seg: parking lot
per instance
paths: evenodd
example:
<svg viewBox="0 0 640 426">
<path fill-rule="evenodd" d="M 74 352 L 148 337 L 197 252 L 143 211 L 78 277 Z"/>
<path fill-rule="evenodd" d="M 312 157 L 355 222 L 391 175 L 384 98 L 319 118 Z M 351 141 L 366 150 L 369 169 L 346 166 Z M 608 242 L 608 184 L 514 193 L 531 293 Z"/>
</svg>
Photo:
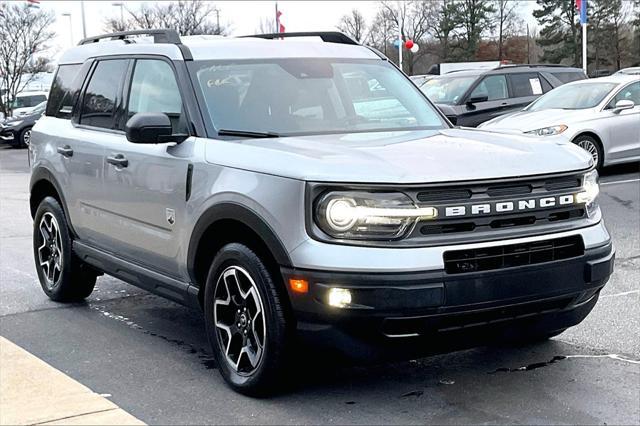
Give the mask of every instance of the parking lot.
<svg viewBox="0 0 640 426">
<path fill-rule="evenodd" d="M 617 250 L 616 269 L 592 314 L 580 325 L 547 342 L 529 346 L 484 347 L 400 363 L 352 367 L 317 358 L 299 361 L 292 373 L 298 378 L 291 388 L 271 399 L 253 399 L 241 396 L 225 386 L 210 355 L 201 314 L 135 288 L 111 277 L 102 277 L 85 304 L 65 305 L 49 301 L 40 288 L 32 259 L 31 222 L 28 207 L 28 169 L 26 151 L 2 147 L 0 153 L 0 334 L 113 402 L 144 422 L 170 424 L 233 423 L 277 424 L 324 423 L 348 424 L 503 423 L 636 424 L 640 422 L 640 285 L 640 175 L 637 164 L 605 170 L 602 176 L 600 202 Z"/>
</svg>

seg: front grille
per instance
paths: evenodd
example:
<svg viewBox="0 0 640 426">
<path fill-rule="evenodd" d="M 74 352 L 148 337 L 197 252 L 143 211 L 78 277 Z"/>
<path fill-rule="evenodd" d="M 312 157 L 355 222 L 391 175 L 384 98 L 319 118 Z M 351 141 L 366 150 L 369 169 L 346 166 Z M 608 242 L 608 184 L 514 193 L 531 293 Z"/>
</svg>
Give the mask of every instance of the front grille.
<svg viewBox="0 0 640 426">
<path fill-rule="evenodd" d="M 447 251 L 443 254 L 446 274 L 454 274 L 487 271 L 512 267 L 530 265 L 573 258 L 584 254 L 584 245 L 580 236 L 573 236 L 563 238 L 519 244 L 464 250 Z"/>
</svg>

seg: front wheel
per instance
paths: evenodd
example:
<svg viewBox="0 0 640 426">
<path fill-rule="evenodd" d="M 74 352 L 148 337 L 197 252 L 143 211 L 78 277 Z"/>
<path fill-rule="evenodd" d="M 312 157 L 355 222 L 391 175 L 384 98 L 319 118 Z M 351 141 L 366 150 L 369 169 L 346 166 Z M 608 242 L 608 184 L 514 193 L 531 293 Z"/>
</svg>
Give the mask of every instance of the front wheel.
<svg viewBox="0 0 640 426">
<path fill-rule="evenodd" d="M 595 165 L 598 170 L 602 169 L 603 161 L 603 153 L 602 148 L 599 142 L 594 138 L 590 136 L 586 135 L 580 135 L 572 142 L 577 145 L 589 153 L 592 157 Z"/>
<path fill-rule="evenodd" d="M 18 140 L 17 147 L 22 148 L 28 147 L 31 141 L 32 128 L 30 127 L 22 130 L 19 135 Z"/>
<path fill-rule="evenodd" d="M 47 197 L 42 200 L 37 210 L 34 221 L 33 240 L 33 247 L 35 264 L 40 283 L 44 291 L 50 299 L 60 302 L 75 302 L 80 301 L 89 296 L 94 288 L 97 276 L 96 271 L 80 260 L 72 251 L 72 241 L 64 212 L 56 199 L 52 197 Z"/>
<path fill-rule="evenodd" d="M 273 278 L 263 262 L 251 249 L 244 245 L 235 243 L 225 245 L 216 256 L 210 268 L 207 280 L 205 294 L 205 314 L 207 335 L 215 356 L 219 370 L 226 382 L 235 390 L 241 393 L 253 395 L 271 394 L 282 381 L 286 357 L 289 347 L 288 326 L 280 296 Z"/>
</svg>

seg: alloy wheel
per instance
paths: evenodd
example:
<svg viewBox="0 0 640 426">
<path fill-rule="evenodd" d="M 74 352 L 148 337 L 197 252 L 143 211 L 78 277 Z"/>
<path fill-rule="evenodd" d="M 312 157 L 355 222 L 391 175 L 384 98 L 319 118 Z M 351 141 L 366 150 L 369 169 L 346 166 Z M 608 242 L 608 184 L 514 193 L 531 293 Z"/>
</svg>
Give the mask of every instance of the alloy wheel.
<svg viewBox="0 0 640 426">
<path fill-rule="evenodd" d="M 240 375 L 251 375 L 258 367 L 262 359 L 266 337 L 266 320 L 261 296 L 254 281 L 246 270 L 238 266 L 230 266 L 221 273 L 216 284 L 214 306 L 214 319 L 219 345 L 224 352 L 227 363 Z"/>
<path fill-rule="evenodd" d="M 39 229 L 41 240 L 41 244 L 38 248 L 38 256 L 39 264 L 45 278 L 47 287 L 52 290 L 59 282 L 62 275 L 62 268 L 63 252 L 60 229 L 57 220 L 50 212 L 45 212 L 42 217 L 39 225 Z"/>
<path fill-rule="evenodd" d="M 30 145 L 31 133 L 32 132 L 31 129 L 24 131 L 23 139 L 23 143 L 28 146 Z"/>
<path fill-rule="evenodd" d="M 582 140 L 578 141 L 577 145 L 582 148 L 589 153 L 592 157 L 594 161 L 594 164 L 598 164 L 599 157 L 598 150 L 596 146 L 592 141 L 588 140 Z"/>
</svg>

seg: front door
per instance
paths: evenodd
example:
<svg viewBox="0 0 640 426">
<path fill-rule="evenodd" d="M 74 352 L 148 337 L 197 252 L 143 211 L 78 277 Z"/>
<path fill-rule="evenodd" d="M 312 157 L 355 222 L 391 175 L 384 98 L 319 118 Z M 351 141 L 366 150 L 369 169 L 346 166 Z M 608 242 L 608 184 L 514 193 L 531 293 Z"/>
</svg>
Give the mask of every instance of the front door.
<svg viewBox="0 0 640 426">
<path fill-rule="evenodd" d="M 507 112 L 510 107 L 508 86 L 505 75 L 490 75 L 484 77 L 475 87 L 465 99 L 465 103 L 457 107 L 460 114 L 457 121 L 457 125 L 464 126 L 475 127 L 482 123 Z M 474 98 L 485 98 L 486 101 L 471 103 L 466 103 Z"/>
<path fill-rule="evenodd" d="M 632 157 L 640 157 L 640 82 L 634 82 L 620 90 L 609 104 L 607 109 L 603 113 L 611 116 L 609 121 L 611 124 L 608 129 L 610 133 L 610 146 L 608 149 L 608 159 L 605 153 L 605 159 L 610 160 Z M 634 102 L 634 108 L 621 111 L 617 113 L 611 112 L 619 100 L 626 100 Z"/>
<path fill-rule="evenodd" d="M 185 217 L 187 177 L 190 161 L 196 140 L 191 138 L 179 144 L 172 143 L 154 144 L 130 143 L 123 134 L 119 139 L 105 145 L 104 170 L 105 195 L 110 204 L 103 208 L 109 212 L 107 218 L 111 234 L 108 239 L 111 250 L 119 256 L 143 266 L 151 267 L 166 275 L 181 278 L 178 269 L 181 246 L 179 233 L 183 226 Z M 125 102 L 123 106 L 123 117 L 121 126 L 137 112 L 161 112 L 168 115 L 173 125 L 173 133 L 189 133 L 181 96 L 172 63 L 161 59 L 136 59 L 125 87 Z"/>
</svg>

